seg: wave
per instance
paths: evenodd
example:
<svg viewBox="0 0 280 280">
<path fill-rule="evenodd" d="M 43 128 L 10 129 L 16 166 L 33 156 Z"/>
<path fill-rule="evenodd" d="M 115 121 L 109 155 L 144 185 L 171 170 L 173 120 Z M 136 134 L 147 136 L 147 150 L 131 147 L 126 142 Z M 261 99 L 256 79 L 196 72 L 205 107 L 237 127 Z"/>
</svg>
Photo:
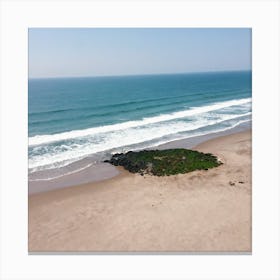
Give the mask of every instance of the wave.
<svg viewBox="0 0 280 280">
<path fill-rule="evenodd" d="M 71 109 L 60 109 L 56 110 L 51 110 L 45 111 L 33 112 L 29 112 L 29 116 L 49 114 L 52 113 L 52 114 L 55 113 L 59 113 L 73 110 Z"/>
<path fill-rule="evenodd" d="M 140 99 L 131 101 L 127 101 L 118 103 L 110 104 L 99 106 L 90 106 L 79 108 L 69 108 L 65 109 L 51 110 L 36 112 L 30 112 L 29 115 L 32 116 L 57 113 L 65 112 L 69 111 L 70 112 L 84 110 L 82 111 L 87 111 L 87 110 L 91 111 L 98 108 L 99 109 L 111 109 L 116 107 L 118 108 L 123 106 L 127 107 L 129 105 L 133 105 L 138 104 L 145 105 L 146 103 L 150 103 L 155 101 L 158 102 L 165 100 L 170 100 L 170 98 L 173 102 L 175 98 L 176 99 L 186 97 L 189 99 L 191 97 L 195 97 L 196 100 L 198 96 L 202 96 L 206 94 L 203 90 L 200 94 L 200 92 L 196 91 L 191 94 L 184 94 L 173 96 L 167 96 L 158 98 Z M 222 96 L 227 92 L 232 92 L 232 90 L 228 90 L 224 89 L 218 93 L 216 89 L 213 93 L 215 93 L 215 97 Z M 208 89 L 207 93 L 211 92 Z"/>
<path fill-rule="evenodd" d="M 183 136 L 175 138 L 171 140 L 167 140 L 163 141 L 162 140 L 147 146 L 145 146 L 145 149 L 150 148 L 168 143 L 168 142 L 175 141 L 197 137 L 204 136 L 210 134 L 220 133 L 235 128 L 240 125 L 251 121 L 250 119 L 246 119 L 248 120 L 243 120 L 239 121 L 231 126 L 225 128 L 212 130 L 203 132 L 201 133 L 198 132 L 188 136 Z"/>
<path fill-rule="evenodd" d="M 119 108 L 119 107 L 137 104 L 144 104 L 156 101 L 158 102 L 164 100 L 168 100 L 172 99 L 173 100 L 179 98 L 185 97 L 196 96 L 196 94 L 194 93 L 190 95 L 183 94 L 185 95 L 180 95 L 169 97 L 154 98 L 146 99 L 142 99 L 130 101 L 127 101 L 119 103 L 110 104 L 99 106 L 91 106 L 80 108 L 72 108 L 56 110 L 50 110 L 38 112 L 32 112 L 28 114 L 31 116 L 35 115 L 40 115 L 56 113 L 62 113 L 67 111 L 72 112 L 83 110 L 84 111 L 91 111 L 98 108 L 99 109 L 111 109 L 116 107 Z M 202 95 L 206 93 L 203 93 L 199 95 Z"/>
<path fill-rule="evenodd" d="M 29 114 L 29 125 L 34 125 L 49 124 L 54 123 L 60 121 L 68 121 L 74 118 L 70 115 L 63 118 L 57 113 L 74 112 L 80 112 L 77 117 L 82 120 L 86 120 L 91 119 L 94 117 L 107 117 L 111 115 L 113 116 L 120 115 L 123 113 L 142 111 L 149 109 L 155 108 L 159 109 L 168 106 L 168 109 L 160 109 L 161 113 L 169 112 L 175 109 L 178 104 L 182 104 L 182 97 L 189 99 L 186 101 L 190 102 L 197 99 L 198 96 L 202 96 L 204 101 L 208 100 L 211 101 L 215 98 L 223 96 L 227 90 L 224 90 L 220 92 L 215 92 L 215 96 L 211 95 L 210 96 L 206 95 L 205 97 L 205 92 L 186 95 L 182 95 L 170 97 L 157 98 L 145 100 L 133 101 L 126 102 L 101 106 L 93 106 L 81 108 L 73 108 L 57 110 L 44 111 L 39 113 L 35 112 Z M 41 120 L 42 116 L 47 116 L 47 120 Z M 126 105 L 131 105 L 136 104 L 137 106 L 130 107 L 126 107 Z M 102 110 L 101 112 L 97 112 L 91 113 L 97 109 Z M 168 103 L 168 99 L 172 99 L 172 103 Z M 153 102 L 153 105 L 146 105 L 146 103 L 150 103 Z M 40 119 L 36 119 L 37 114 Z M 180 99 L 176 102 L 175 99 Z M 110 111 L 107 110 L 111 107 Z M 154 103 L 155 100 L 158 103 Z M 236 93 L 239 94 L 239 92 Z"/>
<path fill-rule="evenodd" d="M 190 117 L 199 114 L 215 111 L 221 109 L 227 108 L 233 106 L 242 105 L 251 102 L 251 98 L 247 98 L 243 99 L 233 100 L 221 102 L 199 107 L 193 107 L 186 110 L 176 112 L 168 114 L 164 114 L 153 117 L 144 118 L 140 120 L 130 121 L 120 123 L 111 125 L 97 127 L 80 130 L 76 130 L 65 132 L 49 135 L 37 135 L 29 138 L 29 147 L 39 145 L 55 142 L 84 137 L 101 133 L 111 132 L 116 131 L 148 125 L 162 122 Z"/>
<path fill-rule="evenodd" d="M 86 169 L 92 166 L 94 164 L 92 163 L 91 163 L 87 165 L 78 169 L 68 172 L 65 173 L 57 176 L 45 178 L 33 179 L 29 179 L 29 181 L 47 181 L 60 178 L 65 176 L 77 173 Z"/>
<path fill-rule="evenodd" d="M 95 117 L 107 117 L 111 115 L 115 117 L 118 115 L 123 115 L 123 113 L 133 112 L 146 110 L 149 109 L 157 108 L 157 109 L 167 106 L 167 104 L 152 104 L 154 105 L 144 106 L 140 107 L 142 106 L 135 107 L 128 109 L 119 109 L 116 111 L 104 112 L 96 113 L 92 113 L 85 115 L 79 116 L 79 119 L 84 120 L 91 119 Z M 73 118 L 73 116 L 69 116 L 66 118 L 56 118 L 44 120 L 31 120 L 29 121 L 29 125 L 35 125 L 48 124 L 55 123 L 59 121 L 68 121 Z M 167 110 L 163 110 L 161 109 L 161 112 L 168 111 L 170 112 L 172 108 L 177 106 L 175 105 L 182 104 L 182 101 L 177 101 L 172 103 L 172 106 L 168 105 L 169 109 Z M 78 109 L 82 112 L 84 110 L 82 109 Z"/>
<path fill-rule="evenodd" d="M 178 137 L 174 139 L 172 139 L 172 141 L 176 141 L 185 139 L 189 139 L 195 137 L 199 137 L 204 136 L 210 133 L 212 134 L 217 133 L 221 133 L 234 128 L 240 125 L 250 121 L 251 120 L 242 120 L 244 121 L 240 121 L 229 127 L 227 127 L 223 129 L 218 129 L 201 133 L 197 133 L 190 136 L 185 137 L 187 136 Z M 94 165 L 95 161 L 94 163 L 90 163 L 85 166 L 82 167 L 69 172 L 64 173 L 60 175 L 44 178 L 33 179 L 29 179 L 29 181 L 35 182 L 42 181 L 48 181 L 66 176 L 77 173 L 86 169 Z M 166 141 L 160 140 L 162 141 L 155 142 L 149 145 L 145 145 L 145 149 L 147 149 L 161 145 L 165 144 L 171 141 L 167 140 L 164 140 Z M 59 165 L 59 168 L 67 166 L 76 161 L 76 159 L 61 165 Z M 30 170 L 30 174 L 31 173 L 38 171 L 35 167 L 35 170 Z M 45 170 L 49 168 L 45 168 L 44 170 Z"/>
<path fill-rule="evenodd" d="M 168 138 L 168 141 L 173 141 L 175 134 L 182 133 L 189 133 L 193 134 L 196 130 L 203 129 L 207 127 L 220 124 L 226 121 L 232 121 L 239 118 L 243 118 L 252 114 L 248 111 L 246 114 L 234 115 L 213 116 L 214 120 L 209 120 L 209 116 L 199 116 L 196 121 L 193 121 L 188 123 L 180 121 L 158 124 L 152 126 L 144 127 L 130 128 L 125 130 L 115 131 L 104 134 L 92 136 L 92 135 L 83 143 L 78 143 L 78 141 L 70 141 L 62 145 L 43 145 L 29 148 L 32 150 L 36 150 L 37 155 L 30 156 L 29 161 L 29 168 L 36 170 L 33 168 L 44 167 L 43 169 L 52 168 L 56 165 L 65 165 L 69 160 L 73 162 L 89 155 L 114 149 L 114 150 L 134 145 L 144 144 L 144 146 L 149 142 L 153 142 L 157 139 Z M 220 119 L 216 119 L 217 116 Z M 42 154 L 40 151 L 42 148 Z"/>
</svg>

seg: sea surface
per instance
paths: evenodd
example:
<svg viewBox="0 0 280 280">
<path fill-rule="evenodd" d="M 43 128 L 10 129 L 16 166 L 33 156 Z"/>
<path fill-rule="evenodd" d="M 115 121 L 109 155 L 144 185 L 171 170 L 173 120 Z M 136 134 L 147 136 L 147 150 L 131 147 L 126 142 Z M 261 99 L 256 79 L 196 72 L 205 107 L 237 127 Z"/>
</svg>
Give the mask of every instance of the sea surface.
<svg viewBox="0 0 280 280">
<path fill-rule="evenodd" d="M 217 132 L 226 131 L 243 124 L 251 122 L 252 91 L 251 76 L 251 71 L 236 71 L 232 72 L 218 72 L 183 74 L 102 77 L 64 78 L 29 79 L 28 97 L 29 109 L 28 114 L 29 154 L 29 181 L 48 180 L 77 172 L 109 158 L 112 153 L 148 148 L 179 139 L 189 139 L 193 137 Z"/>
</svg>

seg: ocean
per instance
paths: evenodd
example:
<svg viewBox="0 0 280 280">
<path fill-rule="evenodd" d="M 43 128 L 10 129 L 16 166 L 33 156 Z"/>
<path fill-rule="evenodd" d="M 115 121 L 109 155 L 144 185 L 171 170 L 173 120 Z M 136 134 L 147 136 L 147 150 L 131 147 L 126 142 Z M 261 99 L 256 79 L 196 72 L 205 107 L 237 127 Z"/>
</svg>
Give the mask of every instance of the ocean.
<svg viewBox="0 0 280 280">
<path fill-rule="evenodd" d="M 226 131 L 243 124 L 250 124 L 251 120 L 252 92 L 252 84 L 251 71 L 234 71 L 232 72 L 219 72 L 151 75 L 102 77 L 29 79 L 28 86 L 28 132 L 29 180 L 49 180 L 67 174 L 79 171 L 109 158 L 112 153 L 149 148 L 175 140 L 184 139 L 190 139 L 195 136 L 201 136 L 216 132 Z"/>
</svg>

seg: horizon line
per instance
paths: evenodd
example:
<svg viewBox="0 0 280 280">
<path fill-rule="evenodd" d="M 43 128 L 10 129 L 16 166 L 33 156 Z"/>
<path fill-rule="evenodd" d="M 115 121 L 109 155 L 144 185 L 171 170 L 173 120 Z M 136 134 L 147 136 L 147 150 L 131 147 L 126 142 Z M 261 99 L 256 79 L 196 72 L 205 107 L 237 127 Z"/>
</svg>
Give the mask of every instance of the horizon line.
<svg viewBox="0 0 280 280">
<path fill-rule="evenodd" d="M 37 77 L 28 77 L 28 81 L 30 79 L 61 79 L 66 78 L 64 79 L 71 78 L 90 78 L 115 77 L 119 77 L 138 76 L 143 76 L 170 75 L 189 74 L 209 73 L 228 72 L 235 72 L 248 71 L 252 71 L 252 69 L 235 69 L 229 70 L 231 69 L 227 70 L 214 70 L 204 71 L 184 72 L 175 72 L 171 73 L 169 72 L 159 73 L 155 73 L 129 74 L 109 75 L 100 75 L 76 76 L 57 76 Z"/>
</svg>

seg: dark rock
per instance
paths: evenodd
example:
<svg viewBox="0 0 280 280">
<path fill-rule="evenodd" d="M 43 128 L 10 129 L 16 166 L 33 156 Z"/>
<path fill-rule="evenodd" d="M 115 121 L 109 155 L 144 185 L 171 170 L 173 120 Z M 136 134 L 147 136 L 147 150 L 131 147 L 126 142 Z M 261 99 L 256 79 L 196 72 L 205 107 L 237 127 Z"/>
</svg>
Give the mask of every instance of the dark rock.
<svg viewBox="0 0 280 280">
<path fill-rule="evenodd" d="M 169 149 L 167 150 L 147 150 L 136 152 L 130 151 L 126 153 L 119 153 L 112 155 L 111 159 L 104 161 L 110 163 L 115 166 L 123 166 L 127 170 L 132 173 L 139 173 L 142 177 L 144 174 L 148 174 L 160 176 L 177 174 L 189 172 L 196 170 L 207 170 L 211 168 L 219 166 L 221 163 L 217 161 L 216 157 L 210 154 L 206 154 L 196 151 L 184 149 Z"/>
</svg>

